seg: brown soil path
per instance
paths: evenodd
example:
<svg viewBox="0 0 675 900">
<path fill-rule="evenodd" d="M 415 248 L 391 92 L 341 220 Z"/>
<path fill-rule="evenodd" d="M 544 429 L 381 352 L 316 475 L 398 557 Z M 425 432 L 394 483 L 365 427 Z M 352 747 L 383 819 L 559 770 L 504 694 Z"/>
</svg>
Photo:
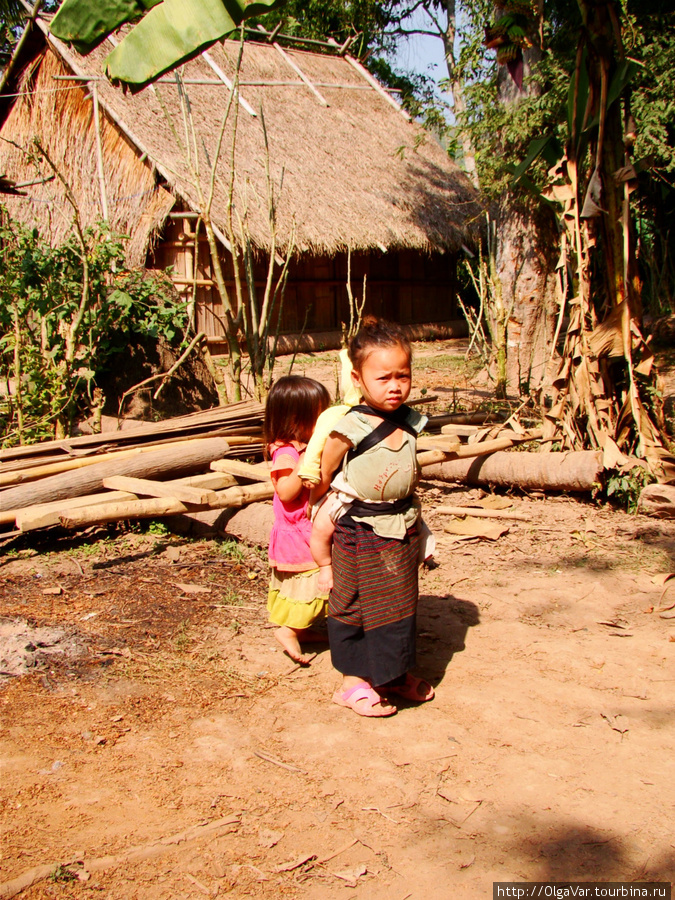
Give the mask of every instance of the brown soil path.
<svg viewBox="0 0 675 900">
<path fill-rule="evenodd" d="M 671 880 L 675 878 L 673 725 L 675 625 L 655 612 L 661 592 L 649 576 L 673 568 L 675 526 L 604 510 L 571 499 L 519 500 L 516 507 L 532 516 L 496 543 L 450 546 L 442 537 L 438 568 L 423 573 L 419 623 L 419 670 L 437 686 L 437 700 L 384 721 L 365 720 L 328 702 L 337 682 L 326 650 L 306 669 L 295 668 L 276 646 L 263 614 L 264 566 L 258 555 L 225 543 L 133 536 L 8 562 L 1 568 L 3 616 L 63 628 L 85 652 L 70 660 L 53 656 L 33 674 L 13 679 L 0 691 L 2 795 L 1 881 L 6 882 L 41 864 L 55 868 L 81 858 L 91 877 L 86 882 L 40 881 L 21 895 L 29 898 L 98 896 L 118 900 L 211 896 L 321 898 L 407 898 L 488 897 L 496 880 Z M 442 485 L 426 485 L 426 506 L 466 495 Z M 193 829 L 180 844 L 161 840 Z"/>
<path fill-rule="evenodd" d="M 466 490 L 427 481 L 422 502 L 439 537 L 438 568 L 422 572 L 419 620 L 419 670 L 437 686 L 434 703 L 404 706 L 392 719 L 366 720 L 329 702 L 338 680 L 322 647 L 309 669 L 294 667 L 275 643 L 264 613 L 266 582 L 264 554 L 231 542 L 131 533 L 105 539 L 105 533 L 34 543 L 40 553 L 0 558 L 0 625 L 6 628 L 54 628 L 42 648 L 33 630 L 22 648 L 31 672 L 0 685 L 0 899 L 23 886 L 25 900 L 99 897 L 103 900 L 162 900 L 221 896 L 308 900 L 437 900 L 491 897 L 494 880 L 675 880 L 675 618 L 668 618 L 675 588 L 663 593 L 650 577 L 675 570 L 675 524 L 635 517 L 574 498 L 513 498 L 517 510 L 531 516 L 495 543 L 452 543 L 434 506 L 463 503 Z M 449 395 L 475 385 L 432 353 L 416 386 Z"/>
</svg>

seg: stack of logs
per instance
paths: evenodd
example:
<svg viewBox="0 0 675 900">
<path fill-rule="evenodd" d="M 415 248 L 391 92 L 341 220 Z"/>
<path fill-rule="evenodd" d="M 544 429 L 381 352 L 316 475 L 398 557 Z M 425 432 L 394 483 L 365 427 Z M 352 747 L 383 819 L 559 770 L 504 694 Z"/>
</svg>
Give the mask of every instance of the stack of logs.
<svg viewBox="0 0 675 900">
<path fill-rule="evenodd" d="M 267 463 L 243 463 L 240 457 L 262 458 L 262 432 L 263 406 L 254 402 L 243 402 L 153 424 L 146 424 L 120 431 L 44 443 L 0 451 L 0 537 L 57 525 L 76 528 L 128 519 L 153 518 L 212 509 L 238 507 L 273 496 Z M 431 417 L 428 429 L 442 433 L 419 438 L 418 459 L 427 477 L 469 484 L 519 485 L 527 489 L 589 490 L 602 465 L 598 454 L 506 453 L 508 447 L 540 439 L 540 430 L 528 432 L 515 426 L 493 426 L 458 422 L 456 417 Z"/>
<path fill-rule="evenodd" d="M 272 495 L 267 484 L 242 489 L 234 476 L 208 469 L 214 460 L 261 455 L 263 406 L 255 402 L 242 402 L 157 423 L 148 423 L 120 431 L 43 443 L 0 451 L 0 530 L 13 527 L 22 532 L 59 524 L 69 527 L 82 527 L 101 522 L 169 515 L 202 509 L 237 506 Z"/>
</svg>

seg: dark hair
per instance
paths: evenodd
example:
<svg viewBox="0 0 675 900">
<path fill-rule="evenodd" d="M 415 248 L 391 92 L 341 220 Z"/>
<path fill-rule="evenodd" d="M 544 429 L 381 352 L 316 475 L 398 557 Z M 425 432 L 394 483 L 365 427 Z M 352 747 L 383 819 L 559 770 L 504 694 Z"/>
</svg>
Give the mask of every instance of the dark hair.
<svg viewBox="0 0 675 900">
<path fill-rule="evenodd" d="M 365 316 L 362 321 L 357 333 L 349 342 L 348 351 L 350 360 L 355 371 L 360 372 L 363 364 L 370 352 L 376 349 L 395 346 L 399 346 L 407 353 L 408 357 L 412 358 L 412 350 L 409 338 L 405 330 L 397 324 L 371 316 Z"/>
<path fill-rule="evenodd" d="M 279 441 L 289 442 L 295 440 L 303 441 L 307 440 L 320 413 L 330 406 L 330 396 L 325 386 L 313 379 L 294 375 L 281 377 L 272 387 L 267 398 L 264 425 L 264 437 L 267 445 Z"/>
</svg>

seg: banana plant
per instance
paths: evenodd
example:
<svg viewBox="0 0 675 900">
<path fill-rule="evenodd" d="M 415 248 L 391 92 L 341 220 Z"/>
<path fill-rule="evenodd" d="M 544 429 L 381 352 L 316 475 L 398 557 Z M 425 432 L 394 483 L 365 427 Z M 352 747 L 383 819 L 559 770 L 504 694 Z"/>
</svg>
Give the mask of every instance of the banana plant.
<svg viewBox="0 0 675 900">
<path fill-rule="evenodd" d="M 664 453 L 658 408 L 651 402 L 655 392 L 652 353 L 642 335 L 640 283 L 637 273 L 631 195 L 636 185 L 639 163 L 631 160 L 633 120 L 630 111 L 630 91 L 639 67 L 626 57 L 621 40 L 619 3 L 596 4 L 595 0 L 578 0 L 583 23 L 568 92 L 565 135 L 561 142 L 552 132 L 531 142 L 523 162 L 511 169 L 513 182 L 537 194 L 557 215 L 561 250 L 558 268 L 560 313 L 556 339 L 565 314 L 569 321 L 558 369 L 548 398 L 546 436 L 572 449 L 587 446 L 605 449 L 612 444 L 650 460 L 655 471 L 663 464 Z M 537 159 L 546 162 L 549 183 L 540 191 L 527 173 Z"/>
<path fill-rule="evenodd" d="M 111 81 L 129 86 L 132 91 L 140 89 L 236 30 L 244 20 L 270 11 L 283 4 L 284 0 L 255 0 L 247 4 L 242 0 L 65 0 L 51 23 L 51 34 L 72 45 L 81 53 L 87 53 L 123 24 L 133 23 L 130 30 L 106 58 L 104 70 Z"/>
</svg>

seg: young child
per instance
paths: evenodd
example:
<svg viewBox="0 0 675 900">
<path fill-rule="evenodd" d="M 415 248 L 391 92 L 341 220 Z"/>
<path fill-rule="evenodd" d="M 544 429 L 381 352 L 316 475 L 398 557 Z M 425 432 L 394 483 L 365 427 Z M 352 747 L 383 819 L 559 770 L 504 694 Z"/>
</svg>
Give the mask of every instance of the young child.
<svg viewBox="0 0 675 900">
<path fill-rule="evenodd" d="M 329 406 L 330 398 L 325 387 L 312 379 L 296 376 L 288 376 L 279 379 L 270 390 L 266 406 L 264 430 L 267 451 L 272 460 L 272 470 L 274 521 L 269 544 L 269 559 L 272 569 L 268 599 L 269 620 L 278 626 L 275 637 L 289 656 L 298 663 L 307 664 L 311 659 L 302 652 L 301 642 L 322 639 L 309 628 L 316 620 L 325 617 L 327 594 L 318 589 L 318 570 L 310 552 L 309 543 L 312 527 L 307 515 L 309 492 L 298 475 L 299 464 L 319 414 Z"/>
<path fill-rule="evenodd" d="M 333 666 L 343 674 L 342 688 L 333 697 L 334 702 L 366 717 L 390 716 L 398 710 L 386 699 L 392 694 L 420 702 L 433 699 L 433 686 L 408 672 L 415 663 L 416 621 L 420 504 L 413 495 L 420 475 L 416 459 L 416 438 L 427 419 L 404 405 L 411 391 L 411 346 L 403 331 L 394 324 L 368 317 L 349 346 L 354 385 L 360 390 L 364 404 L 354 408 L 335 424 L 322 453 L 321 481 L 315 492 L 320 496 L 332 484 L 338 502 L 352 504 L 336 521 L 333 539 L 333 585 L 328 606 L 328 630 Z M 321 547 L 333 526 L 328 515 L 318 519 L 312 545 L 325 571 L 331 564 L 329 544 L 327 559 L 321 560 Z M 333 480 L 333 474 L 344 461 L 341 474 Z M 333 510 L 337 501 L 328 500 Z"/>
</svg>

